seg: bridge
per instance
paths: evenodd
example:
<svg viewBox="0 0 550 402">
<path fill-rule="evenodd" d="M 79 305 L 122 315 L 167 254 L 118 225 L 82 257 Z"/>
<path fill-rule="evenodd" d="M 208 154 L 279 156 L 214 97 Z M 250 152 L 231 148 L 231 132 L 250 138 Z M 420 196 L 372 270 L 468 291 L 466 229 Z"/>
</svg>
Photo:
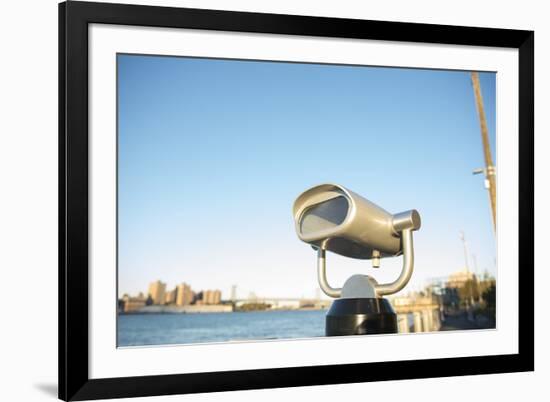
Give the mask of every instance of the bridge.
<svg viewBox="0 0 550 402">
<path fill-rule="evenodd" d="M 234 300 L 235 307 L 240 307 L 246 304 L 254 303 L 255 304 L 265 304 L 270 306 L 270 309 L 294 309 L 317 308 L 325 309 L 329 307 L 333 300 L 329 300 L 310 298 L 311 299 L 303 298 L 272 298 L 254 297 L 256 298 L 238 299 Z"/>
</svg>

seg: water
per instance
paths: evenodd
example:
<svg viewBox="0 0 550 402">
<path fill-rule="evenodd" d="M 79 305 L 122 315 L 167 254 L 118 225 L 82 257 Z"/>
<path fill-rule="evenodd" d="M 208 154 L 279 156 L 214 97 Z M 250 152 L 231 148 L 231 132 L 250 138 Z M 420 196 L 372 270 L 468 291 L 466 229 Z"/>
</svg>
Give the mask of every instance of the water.
<svg viewBox="0 0 550 402">
<path fill-rule="evenodd" d="M 118 320 L 118 346 L 135 346 L 219 342 L 247 340 L 285 339 L 317 337 L 324 336 L 326 310 L 298 311 L 265 311 L 222 313 L 180 314 L 141 314 L 119 315 Z"/>
</svg>

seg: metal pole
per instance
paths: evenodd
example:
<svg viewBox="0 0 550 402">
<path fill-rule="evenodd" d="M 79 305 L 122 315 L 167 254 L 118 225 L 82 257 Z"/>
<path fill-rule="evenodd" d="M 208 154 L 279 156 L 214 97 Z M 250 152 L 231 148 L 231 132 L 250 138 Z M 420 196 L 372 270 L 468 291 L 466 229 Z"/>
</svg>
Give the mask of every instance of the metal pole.
<svg viewBox="0 0 550 402">
<path fill-rule="evenodd" d="M 396 293 L 405 287 L 405 286 L 409 281 L 413 272 L 414 261 L 413 240 L 412 229 L 407 228 L 401 231 L 403 262 L 403 268 L 398 278 L 393 283 L 379 284 L 375 285 L 375 290 L 378 297 L 379 297 Z"/>
<path fill-rule="evenodd" d="M 492 159 L 488 135 L 488 132 L 481 91 L 480 86 L 478 72 L 472 72 L 471 77 L 480 124 L 485 163 L 485 167 L 484 171 L 486 180 L 487 180 L 490 203 L 492 215 L 493 228 L 496 232 L 496 176 L 495 167 Z"/>
<path fill-rule="evenodd" d="M 326 252 L 323 248 L 318 248 L 317 253 L 318 282 L 321 289 L 327 296 L 331 297 L 336 298 L 340 297 L 342 289 L 340 288 L 334 288 L 329 285 L 327 280 L 326 273 Z"/>
<path fill-rule="evenodd" d="M 460 231 L 460 238 L 463 243 L 464 254 L 465 262 L 465 267 L 468 272 L 469 272 L 468 253 L 468 251 L 464 233 L 463 231 Z"/>
</svg>

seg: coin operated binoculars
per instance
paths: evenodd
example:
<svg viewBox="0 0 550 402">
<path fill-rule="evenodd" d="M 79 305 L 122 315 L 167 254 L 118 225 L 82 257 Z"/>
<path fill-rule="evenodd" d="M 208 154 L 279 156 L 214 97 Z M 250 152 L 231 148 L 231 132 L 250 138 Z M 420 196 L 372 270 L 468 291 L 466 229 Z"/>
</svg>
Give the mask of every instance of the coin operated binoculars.
<svg viewBox="0 0 550 402">
<path fill-rule="evenodd" d="M 331 184 L 323 184 L 307 190 L 296 199 L 293 208 L 296 232 L 301 240 L 311 245 L 317 252 L 318 285 L 327 296 L 336 298 L 326 316 L 326 336 L 397 333 L 397 317 L 390 303 L 383 296 L 396 293 L 405 287 L 412 275 L 414 262 L 413 243 L 413 232 L 419 229 L 421 224 L 420 217 L 416 209 L 393 215 L 366 199 L 339 185 Z M 373 267 L 378 268 L 382 258 L 399 256 L 403 255 L 403 267 L 400 275 L 394 282 L 379 284 L 373 277 L 365 275 L 353 275 L 344 284 L 342 288 L 334 288 L 328 284 L 326 274 L 326 250 L 351 258 L 371 260 Z"/>
</svg>

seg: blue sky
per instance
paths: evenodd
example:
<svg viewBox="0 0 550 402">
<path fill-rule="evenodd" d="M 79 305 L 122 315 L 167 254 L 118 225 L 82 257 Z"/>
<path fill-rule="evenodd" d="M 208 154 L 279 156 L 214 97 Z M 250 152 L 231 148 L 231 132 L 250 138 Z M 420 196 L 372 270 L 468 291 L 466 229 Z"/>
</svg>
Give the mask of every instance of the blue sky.
<svg viewBox="0 0 550 402">
<path fill-rule="evenodd" d="M 118 55 L 118 121 L 119 293 L 146 291 L 149 282 L 160 278 L 171 287 L 184 280 L 197 290 L 219 288 L 227 298 L 231 284 L 237 284 L 238 297 L 245 297 L 252 291 L 261 296 L 282 297 L 313 296 L 317 287 L 314 251 L 296 237 L 291 210 L 293 201 L 304 189 L 326 182 L 339 183 L 394 213 L 416 208 L 422 216 L 422 229 L 415 233 L 416 265 L 409 289 L 419 289 L 429 278 L 445 276 L 465 266 L 459 231 L 464 230 L 471 254 L 475 254 L 479 272 L 487 270 L 496 276 L 496 252 L 487 193 L 481 176 L 472 176 L 472 170 L 483 166 L 481 137 L 469 72 L 351 66 Z M 401 258 L 383 259 L 381 269 L 373 270 L 368 262 L 327 255 L 329 282 L 338 287 L 353 273 L 370 274 L 380 281 L 393 280 L 400 272 Z M 496 74 L 483 72 L 480 77 L 494 159 Z"/>
</svg>

